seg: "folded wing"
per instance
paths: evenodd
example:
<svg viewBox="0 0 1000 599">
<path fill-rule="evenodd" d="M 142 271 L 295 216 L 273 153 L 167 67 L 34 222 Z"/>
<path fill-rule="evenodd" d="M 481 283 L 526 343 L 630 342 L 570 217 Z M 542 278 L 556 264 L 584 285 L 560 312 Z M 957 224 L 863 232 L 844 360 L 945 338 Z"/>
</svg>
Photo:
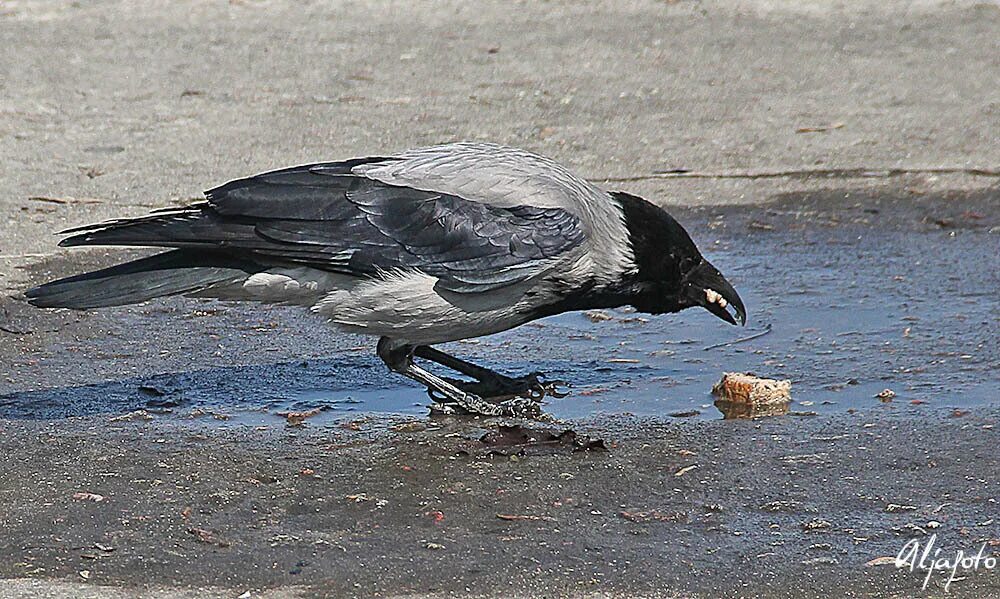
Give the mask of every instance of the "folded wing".
<svg viewBox="0 0 1000 599">
<path fill-rule="evenodd" d="M 390 158 L 373 158 L 296 167 L 231 182 L 207 192 L 207 201 L 184 208 L 161 211 L 142 218 L 121 220 L 70 230 L 75 235 L 64 240 L 61 245 L 127 245 L 219 250 L 229 255 L 266 264 L 294 263 L 343 274 L 370 276 L 397 269 L 416 269 L 438 278 L 441 288 L 460 293 L 477 293 L 521 282 L 543 273 L 586 239 L 579 217 L 561 208 L 529 205 L 501 206 L 455 195 L 382 182 L 355 172 L 356 167 L 394 161 Z"/>
</svg>

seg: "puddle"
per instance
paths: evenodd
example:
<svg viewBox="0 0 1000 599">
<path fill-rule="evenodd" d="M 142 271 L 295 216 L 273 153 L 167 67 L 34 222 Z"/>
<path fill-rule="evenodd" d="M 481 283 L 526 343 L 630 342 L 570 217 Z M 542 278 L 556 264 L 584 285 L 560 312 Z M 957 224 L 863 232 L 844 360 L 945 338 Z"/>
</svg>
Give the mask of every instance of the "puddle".
<svg viewBox="0 0 1000 599">
<path fill-rule="evenodd" d="M 558 418 L 575 419 L 606 413 L 685 418 L 722 418 L 708 391 L 725 370 L 793 380 L 791 414 L 940 407 L 967 407 L 996 402 L 1000 371 L 1000 300 L 1000 237 L 997 233 L 996 192 L 956 203 L 940 198 L 884 198 L 833 191 L 786 198 L 765 208 L 723 208 L 673 211 L 695 234 L 701 248 L 739 290 L 751 314 L 747 328 L 730 327 L 701 309 L 655 317 L 623 311 L 604 311 L 611 319 L 594 321 L 581 313 L 564 314 L 484 339 L 441 346 L 446 351 L 514 375 L 540 369 L 550 377 L 573 382 L 570 396 L 547 400 L 546 411 Z M 324 360 L 208 370 L 0 396 L 0 418 L 52 419 L 95 414 L 117 415 L 140 409 L 222 426 L 229 424 L 283 424 L 276 412 L 322 410 L 307 421 L 310 425 L 376 415 L 425 416 L 428 400 L 423 390 L 387 373 L 374 356 L 335 356 Z M 753 340 L 709 349 L 765 330 L 770 332 Z M 889 404 L 874 397 L 886 387 L 897 393 Z"/>
</svg>

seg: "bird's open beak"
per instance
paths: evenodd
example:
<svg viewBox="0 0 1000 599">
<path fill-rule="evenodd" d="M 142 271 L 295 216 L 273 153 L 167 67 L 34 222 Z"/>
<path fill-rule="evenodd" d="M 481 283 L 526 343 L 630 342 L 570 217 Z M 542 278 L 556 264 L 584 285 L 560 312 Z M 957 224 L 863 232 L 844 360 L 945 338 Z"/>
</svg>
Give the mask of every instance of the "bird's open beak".
<svg viewBox="0 0 1000 599">
<path fill-rule="evenodd" d="M 747 316 L 745 307 L 739 295 L 732 286 L 713 265 L 705 261 L 688 275 L 687 280 L 689 293 L 694 297 L 690 298 L 698 305 L 702 306 L 718 317 L 732 324 L 745 325 Z"/>
</svg>

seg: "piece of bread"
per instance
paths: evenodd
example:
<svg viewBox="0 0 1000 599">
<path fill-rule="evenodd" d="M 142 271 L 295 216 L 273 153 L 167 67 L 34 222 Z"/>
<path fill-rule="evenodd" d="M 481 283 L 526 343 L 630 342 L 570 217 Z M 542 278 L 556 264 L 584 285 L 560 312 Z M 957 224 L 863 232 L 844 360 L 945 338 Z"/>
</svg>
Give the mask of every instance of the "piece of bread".
<svg viewBox="0 0 1000 599">
<path fill-rule="evenodd" d="M 712 393 L 721 399 L 735 403 L 764 404 L 787 403 L 791 401 L 790 392 L 791 381 L 761 378 L 749 373 L 727 373 L 723 374 L 722 378 L 712 389 Z"/>
</svg>

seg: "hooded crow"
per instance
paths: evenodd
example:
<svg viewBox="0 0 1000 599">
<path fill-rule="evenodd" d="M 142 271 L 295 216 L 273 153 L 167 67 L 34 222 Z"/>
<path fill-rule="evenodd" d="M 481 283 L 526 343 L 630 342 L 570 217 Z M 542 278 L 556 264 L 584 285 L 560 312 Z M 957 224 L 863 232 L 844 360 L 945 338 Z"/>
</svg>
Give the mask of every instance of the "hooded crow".
<svg viewBox="0 0 1000 599">
<path fill-rule="evenodd" d="M 206 201 L 131 218 L 70 229 L 59 246 L 115 245 L 171 248 L 153 256 L 45 284 L 25 292 L 33 306 L 82 309 L 130 304 L 173 295 L 304 305 L 342 330 L 378 337 L 377 354 L 391 370 L 425 385 L 433 399 L 454 410 L 490 415 L 533 415 L 539 412 L 537 400 L 553 387 L 538 373 L 514 379 L 441 352 L 431 345 L 504 331 L 542 317 L 575 310 L 632 306 L 643 313 L 662 314 L 700 305 L 728 323 L 746 323 L 746 309 L 735 289 L 701 254 L 683 227 L 664 210 L 641 198 L 622 192 L 605 192 L 552 161 L 529 152 L 493 144 L 465 142 L 411 150 L 397 155 L 298 166 L 233 181 L 206 192 Z M 439 377 L 413 362 L 417 356 L 476 379 L 472 382 Z"/>
</svg>

